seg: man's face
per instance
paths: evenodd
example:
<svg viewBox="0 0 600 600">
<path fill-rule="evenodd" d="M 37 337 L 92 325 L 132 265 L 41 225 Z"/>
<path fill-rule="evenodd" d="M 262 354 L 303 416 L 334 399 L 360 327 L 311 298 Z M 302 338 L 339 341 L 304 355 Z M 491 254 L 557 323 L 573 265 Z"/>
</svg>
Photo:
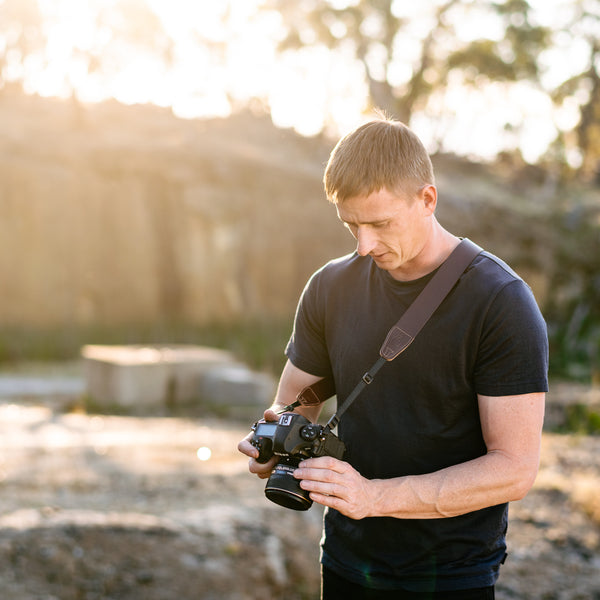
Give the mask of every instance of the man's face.
<svg viewBox="0 0 600 600">
<path fill-rule="evenodd" d="M 409 280 L 413 271 L 414 262 L 427 243 L 436 202 L 436 192 L 434 186 L 426 186 L 412 197 L 396 192 L 392 192 L 384 188 L 367 196 L 359 196 L 347 199 L 337 205 L 338 216 L 357 241 L 357 253 L 362 256 L 370 256 L 379 268 L 389 271 L 392 276 L 399 280 Z"/>
</svg>

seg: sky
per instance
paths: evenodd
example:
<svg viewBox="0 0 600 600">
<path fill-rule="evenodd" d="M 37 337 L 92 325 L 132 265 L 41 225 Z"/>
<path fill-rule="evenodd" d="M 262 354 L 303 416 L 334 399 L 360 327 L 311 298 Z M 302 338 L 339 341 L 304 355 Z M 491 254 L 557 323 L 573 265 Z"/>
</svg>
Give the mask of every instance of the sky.
<svg viewBox="0 0 600 600">
<path fill-rule="evenodd" d="M 49 96 L 67 97 L 74 93 L 82 102 L 97 102 L 111 97 L 128 104 L 151 103 L 172 108 L 174 115 L 183 118 L 225 116 L 252 97 L 260 97 L 278 126 L 291 127 L 303 135 L 313 135 L 324 129 L 337 136 L 364 121 L 367 92 L 361 66 L 342 50 L 331 52 L 323 48 L 308 48 L 296 53 L 279 54 L 275 48 L 282 35 L 280 14 L 260 9 L 263 0 L 231 0 L 222 3 L 209 0 L 145 0 L 157 16 L 170 41 L 168 64 L 164 59 L 163 37 L 151 38 L 157 23 L 140 18 L 140 13 L 125 13 L 126 22 L 121 22 L 107 11 L 120 0 L 39 0 L 49 42 L 44 52 L 28 58 L 24 65 L 9 62 L 5 76 L 24 79 L 26 92 Z M 466 90 L 459 80 L 451 82 L 444 94 L 433 97 L 431 107 L 435 114 L 415 114 L 411 124 L 427 145 L 443 136 L 444 149 L 489 160 L 501 149 L 518 143 L 525 159 L 534 163 L 556 135 L 556 127 L 572 128 L 577 118 L 576 105 L 557 110 L 542 91 L 525 82 L 510 86 L 496 82 L 480 90 Z M 548 85 L 566 78 L 565 69 L 585 61 L 585 48 L 575 45 L 558 54 L 539 57 L 548 64 Z M 483 31 L 491 37 L 503 36 L 496 23 L 471 10 L 460 22 L 459 33 L 463 39 L 479 37 Z M 421 2 L 395 2 L 396 13 L 409 19 L 416 38 L 422 34 L 428 23 L 427 1 Z M 569 0 L 532 0 L 540 23 L 562 18 L 561 7 Z M 114 32 L 127 27 L 130 35 L 132 31 L 142 42 L 136 46 L 125 45 Z M 103 70 L 89 73 L 88 55 L 102 51 Z M 399 64 L 394 72 L 399 81 L 408 76 L 405 65 Z M 406 40 L 406 56 L 414 51 L 415 45 Z M 515 130 L 522 128 L 517 140 Z"/>
</svg>

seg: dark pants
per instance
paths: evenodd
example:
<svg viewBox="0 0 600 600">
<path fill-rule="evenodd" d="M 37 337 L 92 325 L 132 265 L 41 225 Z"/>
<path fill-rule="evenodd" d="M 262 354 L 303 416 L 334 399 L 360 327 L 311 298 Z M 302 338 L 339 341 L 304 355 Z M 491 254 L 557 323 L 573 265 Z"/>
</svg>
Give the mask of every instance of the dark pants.
<svg viewBox="0 0 600 600">
<path fill-rule="evenodd" d="M 400 590 L 378 590 L 366 588 L 350 582 L 340 577 L 329 569 L 322 568 L 322 591 L 321 600 L 494 600 L 494 587 L 450 591 L 444 592 L 412 592 Z"/>
</svg>

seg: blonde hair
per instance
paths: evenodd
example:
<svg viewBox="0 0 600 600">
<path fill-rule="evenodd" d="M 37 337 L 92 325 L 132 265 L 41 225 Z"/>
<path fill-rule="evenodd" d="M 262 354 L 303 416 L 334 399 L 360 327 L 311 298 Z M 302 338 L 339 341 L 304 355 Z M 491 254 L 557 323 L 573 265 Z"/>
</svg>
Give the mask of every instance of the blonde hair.
<svg viewBox="0 0 600 600">
<path fill-rule="evenodd" d="M 383 188 L 408 194 L 412 194 L 426 185 L 435 185 L 435 180 L 431 160 L 423 144 L 413 131 L 401 122 L 383 118 L 379 118 L 362 125 L 342 138 L 332 150 L 324 175 L 325 191 L 329 200 L 335 204 L 356 196 L 368 195 Z"/>
</svg>

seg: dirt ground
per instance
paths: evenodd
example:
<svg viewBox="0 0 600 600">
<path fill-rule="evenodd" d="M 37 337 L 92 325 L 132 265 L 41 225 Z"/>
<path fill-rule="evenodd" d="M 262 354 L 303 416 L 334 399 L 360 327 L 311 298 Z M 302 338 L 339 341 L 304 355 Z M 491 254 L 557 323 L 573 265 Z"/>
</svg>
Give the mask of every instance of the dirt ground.
<svg viewBox="0 0 600 600">
<path fill-rule="evenodd" d="M 238 439 L 247 432 L 247 424 L 208 418 L 101 416 L 67 411 L 54 399 L 6 399 L 0 402 L 0 597 L 12 600 L 106 600 L 313 599 L 318 597 L 318 544 L 322 514 L 316 505 L 303 514 L 277 507 L 263 498 L 264 483 L 247 474 L 247 461 L 234 450 Z M 512 504 L 509 532 L 509 555 L 496 590 L 498 600 L 521 599 L 567 600 L 600 599 L 600 437 L 544 434 L 542 467 L 534 489 L 523 501 Z"/>
</svg>

